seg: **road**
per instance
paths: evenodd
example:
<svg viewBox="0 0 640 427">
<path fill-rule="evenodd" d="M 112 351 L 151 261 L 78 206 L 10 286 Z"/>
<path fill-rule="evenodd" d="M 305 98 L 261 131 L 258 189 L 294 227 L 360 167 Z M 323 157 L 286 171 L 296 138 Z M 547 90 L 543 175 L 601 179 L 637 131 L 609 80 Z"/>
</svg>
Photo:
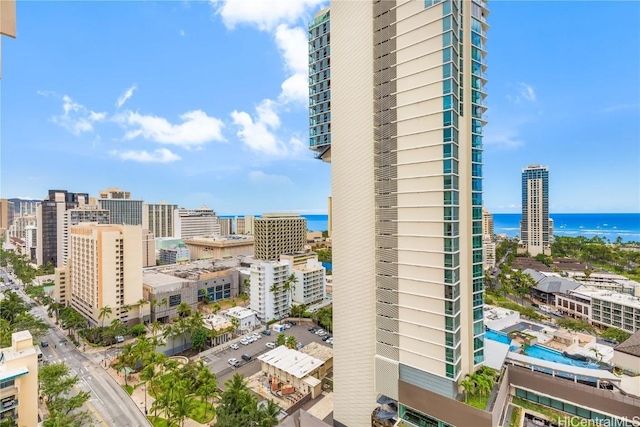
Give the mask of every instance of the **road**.
<svg viewBox="0 0 640 427">
<path fill-rule="evenodd" d="M 50 343 L 48 347 L 41 348 L 44 360 L 50 363 L 61 361 L 65 362 L 73 374 L 78 376 L 77 390 L 90 392 L 91 396 L 85 406 L 97 421 L 96 426 L 117 427 L 129 426 L 134 427 L 147 427 L 151 424 L 126 392 L 100 365 L 101 356 L 94 354 L 92 358 L 88 358 L 66 339 L 64 332 L 58 329 L 48 317 L 45 309 L 39 305 L 31 309 L 31 313 L 41 317 L 44 321 L 49 323 L 51 327 L 45 338 Z M 21 290 L 14 291 L 29 303 L 33 301 Z"/>
</svg>

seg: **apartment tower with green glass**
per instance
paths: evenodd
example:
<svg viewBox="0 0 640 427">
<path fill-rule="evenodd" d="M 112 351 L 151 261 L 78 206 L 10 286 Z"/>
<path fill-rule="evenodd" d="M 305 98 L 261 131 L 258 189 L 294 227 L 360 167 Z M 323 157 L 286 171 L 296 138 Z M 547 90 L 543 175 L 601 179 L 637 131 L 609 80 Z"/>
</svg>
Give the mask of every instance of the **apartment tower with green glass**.
<svg viewBox="0 0 640 427">
<path fill-rule="evenodd" d="M 483 0 L 431 0 L 347 1 L 333 0 L 310 27 L 310 129 L 317 124 L 318 84 L 314 77 L 317 61 L 314 29 L 321 16 L 328 32 L 330 20 L 330 59 L 327 82 L 330 129 L 328 141 L 332 171 L 332 229 L 334 292 L 334 423 L 340 426 L 368 426 L 378 402 L 391 402 L 407 425 L 460 425 L 465 422 L 455 410 L 461 390 L 458 383 L 484 363 L 482 216 L 482 137 L 485 118 L 487 3 Z M 313 139 L 323 132 L 310 134 L 310 147 L 316 150 L 326 140 Z"/>
</svg>

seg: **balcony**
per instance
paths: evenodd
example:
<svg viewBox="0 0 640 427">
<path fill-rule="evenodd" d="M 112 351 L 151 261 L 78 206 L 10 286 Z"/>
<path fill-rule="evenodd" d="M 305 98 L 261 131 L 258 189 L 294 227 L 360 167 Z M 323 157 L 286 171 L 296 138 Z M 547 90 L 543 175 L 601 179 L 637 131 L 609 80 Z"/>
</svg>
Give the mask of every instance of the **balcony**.
<svg viewBox="0 0 640 427">
<path fill-rule="evenodd" d="M 17 407 L 18 405 L 18 401 L 17 399 L 13 399 L 11 400 L 6 400 L 0 403 L 0 413 L 11 410 Z"/>
</svg>

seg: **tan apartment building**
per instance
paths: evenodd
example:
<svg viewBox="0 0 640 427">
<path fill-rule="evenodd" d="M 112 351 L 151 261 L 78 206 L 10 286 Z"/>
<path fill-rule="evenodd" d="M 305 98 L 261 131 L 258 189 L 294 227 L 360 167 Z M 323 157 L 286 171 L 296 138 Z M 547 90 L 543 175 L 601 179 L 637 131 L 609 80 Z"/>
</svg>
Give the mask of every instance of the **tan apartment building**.
<svg viewBox="0 0 640 427">
<path fill-rule="evenodd" d="M 295 213 L 287 213 L 283 214 L 273 213 L 264 213 L 261 218 L 256 218 L 254 222 L 255 226 L 254 234 L 255 240 L 255 258 L 261 260 L 278 260 L 281 254 L 291 253 L 300 251 L 304 249 L 306 242 L 307 225 L 306 218 L 301 217 Z"/>
<path fill-rule="evenodd" d="M 71 228 L 67 278 L 71 306 L 81 313 L 94 325 L 99 325 L 103 321 L 99 318 L 100 310 L 106 306 L 112 307 L 113 313 L 104 322 L 108 323 L 113 319 L 118 318 L 125 324 L 137 322 L 139 317 L 137 302 L 142 299 L 142 226 L 126 225 L 104 225 L 93 223 L 82 223 Z"/>
<path fill-rule="evenodd" d="M 143 206 L 143 228 L 152 231 L 155 237 L 173 237 L 173 215 L 175 210 L 178 209 L 178 205 L 174 204 L 169 204 L 163 201 L 158 202 L 160 203 L 154 204 L 145 203 Z"/>
<path fill-rule="evenodd" d="M 144 228 L 142 230 L 142 267 L 146 268 L 156 266 L 157 260 L 156 256 L 155 241 L 155 237 L 152 231 Z"/>
<path fill-rule="evenodd" d="M 313 252 L 300 252 L 291 254 L 282 254 L 279 259 L 289 263 L 291 268 L 291 273 L 294 274 L 297 280 L 292 291 L 292 302 L 299 304 L 309 305 L 323 301 L 326 295 L 326 283 L 325 278 L 326 274 L 326 270 L 318 260 L 317 254 Z"/>
<path fill-rule="evenodd" d="M 457 401 L 460 380 L 484 364 L 482 216 L 482 130 L 485 123 L 486 39 L 488 9 L 485 1 L 453 2 L 439 0 L 351 2 L 332 0 L 329 18 L 317 20 L 309 27 L 310 53 L 325 41 L 330 19 L 330 63 L 333 279 L 341 285 L 333 289 L 334 337 L 334 424 L 340 426 L 369 426 L 379 394 L 397 402 L 401 419 L 410 410 L 421 418 L 417 424 L 449 423 L 449 419 L 434 419 L 435 395 L 443 398 L 451 415 L 464 403 Z M 330 76 L 323 69 L 328 59 L 320 57 L 312 65 L 310 56 L 310 85 Z M 310 111 L 326 98 L 323 92 L 310 95 Z"/>
<path fill-rule="evenodd" d="M 223 236 L 228 236 L 232 234 L 233 228 L 233 219 L 231 218 L 218 218 L 218 220 L 220 227 L 220 235 Z"/>
<path fill-rule="evenodd" d="M 12 418 L 18 427 L 32 427 L 38 425 L 38 360 L 36 348 L 33 344 L 33 338 L 28 330 L 13 333 L 11 347 L 0 349 L 0 422 Z"/>
<path fill-rule="evenodd" d="M 186 239 L 184 241 L 185 246 L 189 249 L 191 260 L 220 259 L 234 257 L 240 255 L 253 255 L 255 245 L 253 236 L 239 236 L 216 237 L 201 237 Z"/>
<path fill-rule="evenodd" d="M 125 191 L 119 188 L 112 187 L 105 190 L 99 191 L 99 199 L 131 199 L 131 194 L 129 191 Z"/>
<path fill-rule="evenodd" d="M 215 211 L 204 206 L 196 210 L 182 209 L 178 209 L 174 210 L 173 219 L 173 235 L 175 238 L 188 239 L 199 237 L 220 236 L 220 227 Z"/>
<path fill-rule="evenodd" d="M 235 234 L 242 234 L 240 235 L 249 234 L 253 234 L 255 225 L 255 217 L 251 215 L 245 215 L 244 217 L 240 217 L 236 216 L 235 219 Z"/>
<path fill-rule="evenodd" d="M 9 229 L 9 227 L 13 224 L 14 216 L 14 203 L 6 199 L 0 199 L 0 234 L 2 234 Z"/>
</svg>

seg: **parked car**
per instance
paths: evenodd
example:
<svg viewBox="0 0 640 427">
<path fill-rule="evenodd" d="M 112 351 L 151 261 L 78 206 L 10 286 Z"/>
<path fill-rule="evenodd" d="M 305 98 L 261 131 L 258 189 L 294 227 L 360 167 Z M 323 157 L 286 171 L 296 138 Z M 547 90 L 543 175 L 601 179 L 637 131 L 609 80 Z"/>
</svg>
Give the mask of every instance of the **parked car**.
<svg viewBox="0 0 640 427">
<path fill-rule="evenodd" d="M 328 335 L 323 336 L 322 340 L 325 341 L 329 340 L 331 337 L 331 336 L 327 334 Z"/>
<path fill-rule="evenodd" d="M 291 324 L 287 323 L 286 323 L 283 325 L 285 329 L 289 329 L 293 326 Z"/>
<path fill-rule="evenodd" d="M 241 358 L 246 361 L 250 361 L 252 357 L 251 356 L 251 355 L 245 353 L 245 354 L 242 355 Z"/>
<path fill-rule="evenodd" d="M 234 350 L 238 350 L 239 348 L 238 344 L 235 343 L 230 345 L 230 349 Z"/>
<path fill-rule="evenodd" d="M 48 341 L 44 340 L 42 340 L 40 344 L 41 347 L 48 347 L 49 343 L 48 345 Z"/>
<path fill-rule="evenodd" d="M 250 343 L 248 340 L 243 338 L 240 342 L 241 344 L 246 346 L 247 345 Z"/>
<path fill-rule="evenodd" d="M 311 332 L 315 333 L 316 329 L 315 327 L 310 327 L 309 326 L 308 331 Z"/>
<path fill-rule="evenodd" d="M 124 342 L 124 337 L 122 336 L 116 336 L 115 338 L 117 343 L 121 343 Z"/>
<path fill-rule="evenodd" d="M 261 335 L 257 333 L 256 332 L 253 336 L 254 339 L 257 340 L 261 339 Z"/>
<path fill-rule="evenodd" d="M 237 367 L 241 364 L 240 363 L 236 358 L 229 358 L 228 361 L 229 365 L 236 367 Z"/>
<path fill-rule="evenodd" d="M 291 326 L 295 326 L 298 324 L 294 321 L 288 321 L 284 323 L 291 325 Z"/>
<path fill-rule="evenodd" d="M 267 329 L 263 331 L 262 330 L 262 334 L 267 335 L 265 336 L 270 336 L 271 334 L 271 330 Z"/>
<path fill-rule="evenodd" d="M 272 342 L 268 342 L 264 345 L 266 345 L 266 347 L 272 349 L 276 347 L 276 343 Z"/>
<path fill-rule="evenodd" d="M 297 350 L 299 350 L 303 348 L 304 346 L 304 344 L 300 342 L 298 342 L 296 346 Z"/>
</svg>

